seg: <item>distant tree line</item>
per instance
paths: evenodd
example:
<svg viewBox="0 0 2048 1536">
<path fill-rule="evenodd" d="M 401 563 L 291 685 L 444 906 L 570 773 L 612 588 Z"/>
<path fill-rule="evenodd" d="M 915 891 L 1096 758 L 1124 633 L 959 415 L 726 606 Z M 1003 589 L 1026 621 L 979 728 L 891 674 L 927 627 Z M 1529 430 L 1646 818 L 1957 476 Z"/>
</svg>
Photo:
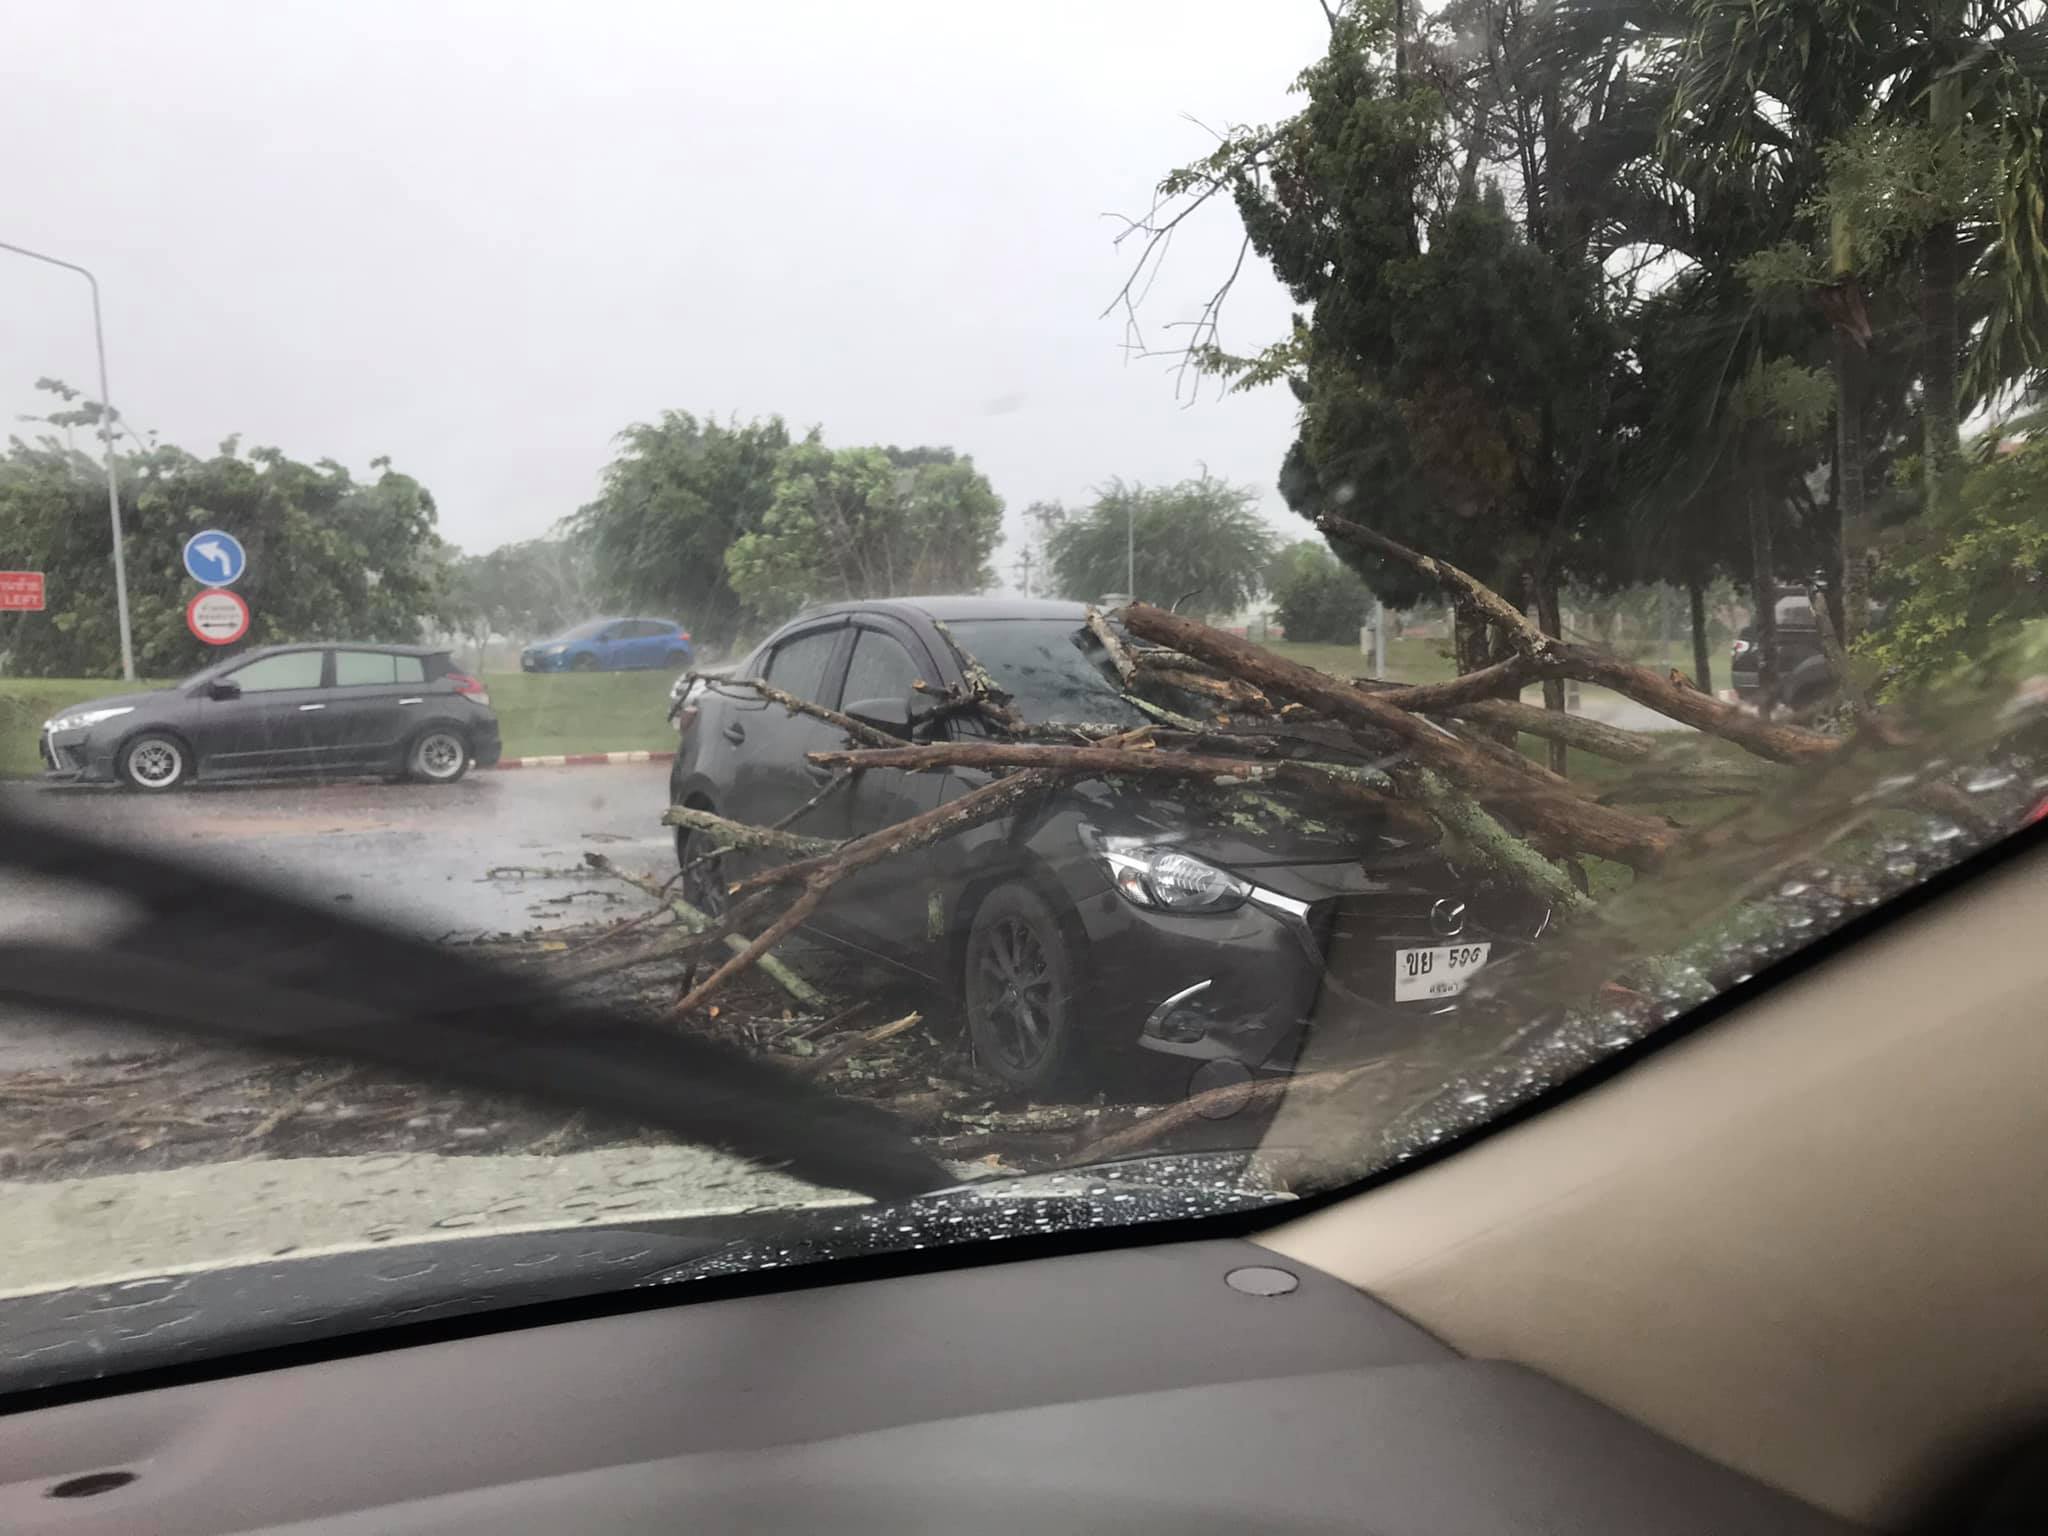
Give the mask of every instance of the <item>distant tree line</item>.
<svg viewBox="0 0 2048 1536">
<path fill-rule="evenodd" d="M 133 434 L 123 423 L 115 431 L 135 662 L 143 677 L 172 677 L 196 670 L 224 654 L 193 637 L 185 622 L 186 603 L 199 588 L 182 567 L 183 544 L 195 532 L 215 527 L 234 533 L 248 551 L 248 568 L 234 589 L 252 609 L 248 645 L 317 637 L 410 641 L 444 605 L 446 548 L 435 533 L 436 508 L 425 487 L 378 458 L 365 481 L 331 459 L 302 463 L 273 448 L 242 449 L 233 437 L 205 457 Z M 96 404 L 54 411 L 42 421 L 52 429 L 31 441 L 12 436 L 0 458 L 0 567 L 43 570 L 48 606 L 44 612 L 0 614 L 0 653 L 15 676 L 118 676 L 119 645 L 105 471 L 91 445 L 100 421 Z M 69 403 L 77 393 L 54 379 L 39 385 Z"/>
</svg>

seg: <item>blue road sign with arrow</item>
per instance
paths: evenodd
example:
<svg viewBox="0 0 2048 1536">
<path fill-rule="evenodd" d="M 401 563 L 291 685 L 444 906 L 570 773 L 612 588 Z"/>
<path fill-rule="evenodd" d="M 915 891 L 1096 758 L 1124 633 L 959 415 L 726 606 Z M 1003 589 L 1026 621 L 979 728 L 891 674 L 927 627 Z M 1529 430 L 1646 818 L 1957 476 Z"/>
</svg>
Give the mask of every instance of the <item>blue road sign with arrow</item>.
<svg viewBox="0 0 2048 1536">
<path fill-rule="evenodd" d="M 218 530 L 204 530 L 191 536 L 184 545 L 183 564 L 191 578 L 207 587 L 227 587 L 237 581 L 246 570 L 247 558 L 244 548 L 234 536 Z"/>
</svg>

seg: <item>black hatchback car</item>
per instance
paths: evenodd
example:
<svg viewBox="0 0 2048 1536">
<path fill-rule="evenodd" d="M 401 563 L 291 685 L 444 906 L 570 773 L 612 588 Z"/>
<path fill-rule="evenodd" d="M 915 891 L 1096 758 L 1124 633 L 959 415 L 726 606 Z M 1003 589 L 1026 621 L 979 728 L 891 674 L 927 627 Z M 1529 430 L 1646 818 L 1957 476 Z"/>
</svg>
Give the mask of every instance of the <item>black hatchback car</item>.
<svg viewBox="0 0 2048 1536">
<path fill-rule="evenodd" d="M 1311 1032 L 1315 1055 L 1353 1056 L 1450 1008 L 1471 977 L 1539 936 L 1549 912 L 1484 886 L 1411 826 L 1329 826 L 1270 800 L 1268 813 L 1220 814 L 1203 786 L 1067 785 L 1036 806 L 901 859 L 885 860 L 842 883 L 810 928 L 833 943 L 914 973 L 962 999 L 975 1058 L 1004 1081 L 1026 1090 L 1050 1086 L 1093 1052 L 1136 1045 L 1217 1074 L 1298 1068 Z M 990 672 L 1030 722 L 1144 722 L 1122 693 L 1079 603 L 947 596 L 877 600 L 831 607 L 793 620 L 732 670 L 908 736 L 928 702 L 916 684 L 945 688 L 964 680 L 955 642 Z M 675 702 L 681 738 L 670 781 L 672 803 L 833 839 L 863 834 L 923 812 L 986 781 L 975 773 L 869 770 L 812 804 L 830 775 L 806 756 L 846 745 L 832 725 L 768 704 L 751 691 L 698 681 Z M 712 852 L 708 836 L 677 829 L 678 854 L 692 898 L 715 911 L 729 882 L 764 856 Z M 982 730 L 972 717 L 956 716 L 939 728 L 958 737 Z"/>
<path fill-rule="evenodd" d="M 336 643 L 273 646 L 240 653 L 169 688 L 93 699 L 44 722 L 40 743 L 46 779 L 122 783 L 147 792 L 168 791 L 195 779 L 309 774 L 378 774 L 443 784 L 460 779 L 474 763 L 488 768 L 501 756 L 500 727 L 482 683 L 455 668 L 446 650 L 420 646 Z"/>
</svg>

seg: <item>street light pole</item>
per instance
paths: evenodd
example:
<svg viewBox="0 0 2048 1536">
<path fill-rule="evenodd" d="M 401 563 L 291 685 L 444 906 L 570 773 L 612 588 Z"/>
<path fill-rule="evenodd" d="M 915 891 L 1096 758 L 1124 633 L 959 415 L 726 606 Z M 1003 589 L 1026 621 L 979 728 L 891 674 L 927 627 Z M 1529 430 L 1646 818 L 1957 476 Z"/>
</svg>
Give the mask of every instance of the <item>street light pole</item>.
<svg viewBox="0 0 2048 1536">
<path fill-rule="evenodd" d="M 1127 497 L 1127 578 L 1126 589 L 1129 600 L 1135 601 L 1137 597 L 1135 581 L 1135 513 L 1136 497 Z"/>
<path fill-rule="evenodd" d="M 130 683 L 136 680 L 125 572 L 123 538 L 113 436 L 114 412 L 109 391 L 99 286 L 95 275 L 85 267 L 37 251 L 0 241 L 0 249 L 80 274 L 89 283 L 94 324 L 100 395 L 102 437 L 112 538 L 117 609 L 123 676 Z"/>
</svg>

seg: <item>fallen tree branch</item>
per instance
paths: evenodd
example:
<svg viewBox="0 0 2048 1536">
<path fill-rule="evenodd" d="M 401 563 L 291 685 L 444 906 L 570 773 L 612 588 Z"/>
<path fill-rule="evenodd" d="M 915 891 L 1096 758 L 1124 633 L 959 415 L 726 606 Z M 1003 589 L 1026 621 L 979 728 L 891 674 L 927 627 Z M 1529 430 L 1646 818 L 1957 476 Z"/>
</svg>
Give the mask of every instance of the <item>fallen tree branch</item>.
<svg viewBox="0 0 2048 1536">
<path fill-rule="evenodd" d="M 672 805 L 662 815 L 663 824 L 709 832 L 726 840 L 718 852 L 739 848 L 758 848 L 799 855 L 810 855 L 829 851 L 839 845 L 833 840 L 801 835 L 774 828 L 736 822 L 699 808 Z"/>
<path fill-rule="evenodd" d="M 1463 705 L 1484 701 L 1500 702 L 1540 676 L 1540 669 L 1529 657 L 1517 655 L 1446 681 L 1426 684 L 1404 684 L 1368 679 L 1356 679 L 1358 686 L 1374 691 L 1383 691 L 1392 702 L 1412 712 L 1429 713 L 1450 712 Z"/>
<path fill-rule="evenodd" d="M 1174 1132 L 1202 1120 L 1220 1119 L 1301 1096 L 1314 1096 L 1343 1089 L 1376 1069 L 1372 1064 L 1292 1076 L 1276 1076 L 1222 1086 L 1199 1093 L 1121 1129 L 1078 1144 L 1063 1159 L 1064 1166 L 1086 1166 L 1149 1149 Z"/>
<path fill-rule="evenodd" d="M 840 846 L 829 854 L 754 874 L 731 888 L 737 912 L 746 898 L 791 885 L 800 886 L 799 896 L 766 930 L 678 1000 L 672 1012 L 680 1014 L 699 1006 L 721 986 L 754 964 L 813 913 L 834 883 L 883 859 L 924 846 L 999 817 L 1058 782 L 1049 775 L 1024 772 L 985 785 L 936 808 Z"/>
<path fill-rule="evenodd" d="M 664 902 L 686 932 L 699 939 L 710 939 L 720 924 L 691 903 L 666 893 L 666 886 L 621 868 L 602 854 L 586 853 L 585 858 L 593 869 L 631 885 Z M 582 980 L 598 974 L 675 957 L 693 946 L 672 943 L 599 961 L 562 976 L 565 981 Z M 763 971 L 796 1001 L 809 1008 L 828 1008 L 829 1000 L 783 961 L 772 956 L 758 957 Z M 747 942 L 735 934 L 721 934 L 724 944 L 736 954 L 747 950 Z"/>
<path fill-rule="evenodd" d="M 1667 677 L 1592 649 L 1550 637 L 1510 603 L 1460 568 L 1417 552 L 1362 525 L 1327 513 L 1316 520 L 1324 533 L 1399 562 L 1439 583 L 1452 595 L 1506 630 L 1519 652 L 1537 664 L 1543 675 L 1573 679 L 1606 687 L 1675 720 L 1730 741 L 1767 760 L 1787 763 L 1812 760 L 1838 751 L 1842 740 L 1795 726 L 1774 725 L 1689 686 L 1682 687 Z"/>
<path fill-rule="evenodd" d="M 914 1011 L 902 1017 L 855 1036 L 851 1039 L 815 1057 L 795 1063 L 791 1068 L 801 1076 L 822 1077 L 853 1056 L 871 1047 L 907 1032 L 922 1022 L 923 1014 Z"/>
<path fill-rule="evenodd" d="M 782 707 L 792 713 L 801 714 L 820 720 L 845 732 L 851 739 L 875 746 L 895 745 L 898 739 L 837 711 L 801 698 L 762 680 L 710 675 L 692 672 L 685 675 L 690 679 L 703 681 L 713 689 L 738 687 L 749 689 L 768 702 Z"/>
<path fill-rule="evenodd" d="M 1379 809 L 1389 803 L 1387 778 L 1373 769 L 1281 758 L 1269 759 L 1198 755 L 1173 751 L 1145 751 L 1116 746 L 1061 746 L 995 742 L 956 742 L 897 748 L 809 754 L 811 760 L 827 766 L 918 771 L 952 768 L 992 770 L 1030 769 L 1067 778 L 1167 777 L 1205 780 L 1224 788 L 1257 782 L 1287 785 Z"/>
<path fill-rule="evenodd" d="M 1399 744 L 1416 765 L 1436 770 L 1461 789 L 1503 814 L 1545 851 L 1558 854 L 1589 853 L 1642 869 L 1656 868 L 1672 845 L 1674 831 L 1660 822 L 1597 804 L 1562 782 L 1553 783 L 1498 762 L 1481 749 L 1379 696 L 1224 632 L 1146 604 L 1134 603 L 1124 611 L 1125 628 L 1221 667 L 1255 684 L 1268 694 L 1293 699 L 1350 728 Z"/>
<path fill-rule="evenodd" d="M 1318 516 L 1315 524 L 1325 534 L 1403 564 L 1441 585 L 1455 600 L 1505 630 L 1518 651 L 1541 664 L 1563 643 L 1545 634 L 1527 615 L 1492 589 L 1455 565 L 1417 552 L 1365 526 L 1332 514 Z"/>
<path fill-rule="evenodd" d="M 1587 904 L 1587 899 L 1565 871 L 1545 859 L 1521 839 L 1514 836 L 1474 801 L 1449 789 L 1436 775 L 1425 769 L 1411 775 L 1416 798 L 1429 807 L 1448 831 L 1500 873 L 1517 884 L 1542 896 L 1561 911 L 1572 911 Z"/>
<path fill-rule="evenodd" d="M 1732 742 L 1755 755 L 1779 763 L 1807 762 L 1829 757 L 1841 749 L 1842 739 L 1797 726 L 1769 723 L 1733 704 L 1725 703 L 1690 686 L 1682 687 L 1650 670 L 1580 645 L 1558 646 L 1554 666 L 1559 675 L 1608 688 L 1667 717 Z"/>
<path fill-rule="evenodd" d="M 1087 609 L 1086 626 L 1103 646 L 1110 662 L 1125 686 L 1129 686 L 1135 677 L 1136 664 L 1111 623 L 1098 609 L 1091 605 Z"/>
</svg>

